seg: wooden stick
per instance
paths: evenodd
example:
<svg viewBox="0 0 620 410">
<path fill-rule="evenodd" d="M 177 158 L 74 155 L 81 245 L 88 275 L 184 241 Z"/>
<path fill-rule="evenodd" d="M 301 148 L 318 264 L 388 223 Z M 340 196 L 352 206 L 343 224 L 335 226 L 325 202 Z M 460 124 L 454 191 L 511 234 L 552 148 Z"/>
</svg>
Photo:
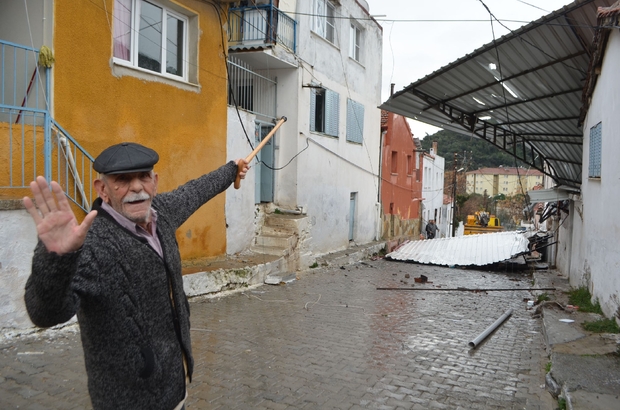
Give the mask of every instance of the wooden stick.
<svg viewBox="0 0 620 410">
<path fill-rule="evenodd" d="M 258 153 L 271 138 L 282 124 L 288 120 L 284 115 L 275 125 L 273 129 L 267 134 L 256 148 L 245 158 L 245 161 L 248 165 L 250 162 Z M 239 189 L 241 180 L 240 175 L 242 168 L 243 170 L 244 165 L 241 161 L 238 165 L 238 169 L 236 179 L 234 183 L 234 188 Z"/>
</svg>

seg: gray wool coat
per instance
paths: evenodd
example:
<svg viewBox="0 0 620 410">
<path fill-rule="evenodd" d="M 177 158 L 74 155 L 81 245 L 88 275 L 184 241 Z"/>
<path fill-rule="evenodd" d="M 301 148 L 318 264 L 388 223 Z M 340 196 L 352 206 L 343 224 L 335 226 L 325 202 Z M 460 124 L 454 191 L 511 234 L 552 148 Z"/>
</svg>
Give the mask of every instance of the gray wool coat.
<svg viewBox="0 0 620 410">
<path fill-rule="evenodd" d="M 181 272 L 181 260 L 175 234 L 180 225 L 207 201 L 226 189 L 235 180 L 237 167 L 232 161 L 217 170 L 187 183 L 171 192 L 155 195 L 151 206 L 158 211 L 157 230 L 164 254 L 164 260 L 147 243 L 116 223 L 110 215 L 100 208 L 101 198 L 92 206 L 99 211 L 80 251 L 60 256 L 49 252 L 40 241 L 35 249 L 31 274 L 26 285 L 25 299 L 28 312 L 34 324 L 41 327 L 47 327 L 66 322 L 77 313 L 85 359 L 89 391 L 94 409 L 154 409 L 171 410 L 183 399 L 186 390 L 183 354 L 187 360 L 188 374 L 191 382 L 193 363 L 190 336 L 189 306 L 183 287 Z"/>
</svg>

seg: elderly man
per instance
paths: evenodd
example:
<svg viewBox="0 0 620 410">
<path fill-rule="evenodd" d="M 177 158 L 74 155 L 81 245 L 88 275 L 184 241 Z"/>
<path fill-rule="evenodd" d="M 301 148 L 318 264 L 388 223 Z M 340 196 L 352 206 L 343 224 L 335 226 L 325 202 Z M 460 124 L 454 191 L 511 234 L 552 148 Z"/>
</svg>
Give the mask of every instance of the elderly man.
<svg viewBox="0 0 620 410">
<path fill-rule="evenodd" d="M 243 159 L 233 161 L 210 173 L 188 182 L 171 192 L 157 195 L 158 175 L 152 170 L 159 158 L 155 151 L 136 143 L 122 143 L 108 148 L 99 155 L 93 165 L 100 177 L 93 182 L 99 196 L 82 224 L 78 224 L 66 198 L 57 182 L 51 182 L 51 192 L 43 176 L 30 184 L 38 210 L 29 197 L 24 198 L 24 204 L 36 223 L 39 240 L 34 252 L 31 275 L 26 284 L 25 302 L 31 319 L 38 326 L 47 327 L 65 322 L 77 313 L 84 353 L 89 391 L 94 409 L 155 409 L 170 410 L 183 408 L 187 392 L 186 381 L 191 381 L 193 365 L 190 337 L 189 306 L 183 287 L 180 255 L 175 235 L 177 228 L 205 203 L 228 187 L 238 175 L 244 177 L 249 167 Z"/>
</svg>

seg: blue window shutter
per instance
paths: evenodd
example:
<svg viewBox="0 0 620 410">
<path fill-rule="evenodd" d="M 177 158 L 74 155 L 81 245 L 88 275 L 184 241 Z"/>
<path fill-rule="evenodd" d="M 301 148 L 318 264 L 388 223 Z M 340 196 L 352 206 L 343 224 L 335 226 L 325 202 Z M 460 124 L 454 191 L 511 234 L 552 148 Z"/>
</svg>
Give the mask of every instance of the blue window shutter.
<svg viewBox="0 0 620 410">
<path fill-rule="evenodd" d="M 598 123 L 598 124 L 590 129 L 589 156 L 589 178 L 601 178 L 602 134 L 602 123 Z"/>
<path fill-rule="evenodd" d="M 348 99 L 347 104 L 347 141 L 363 144 L 364 111 L 364 106 L 358 102 Z"/>
<path fill-rule="evenodd" d="M 339 94 L 333 91 L 325 89 L 325 134 L 332 136 L 338 137 L 339 123 Z"/>
<path fill-rule="evenodd" d="M 316 132 L 315 122 L 316 124 L 316 89 L 312 88 L 310 88 L 310 131 Z"/>
</svg>

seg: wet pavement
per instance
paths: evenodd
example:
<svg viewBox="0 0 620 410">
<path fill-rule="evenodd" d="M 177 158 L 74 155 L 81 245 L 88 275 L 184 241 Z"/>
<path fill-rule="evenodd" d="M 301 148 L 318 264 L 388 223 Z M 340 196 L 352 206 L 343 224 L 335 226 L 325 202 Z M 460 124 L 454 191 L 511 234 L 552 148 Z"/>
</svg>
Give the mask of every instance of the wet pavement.
<svg viewBox="0 0 620 410">
<path fill-rule="evenodd" d="M 532 286 L 532 275 L 455 269 L 382 260 L 366 261 L 352 265 L 318 268 L 298 275 L 298 280 L 279 286 L 261 286 L 219 297 L 191 299 L 193 351 L 196 363 L 193 382 L 189 387 L 188 409 L 549 409 L 556 407 L 544 385 L 546 355 L 540 319 L 533 319 L 523 299 L 533 297 L 526 290 L 475 292 L 467 291 L 377 290 L 378 287 L 403 287 L 419 289 L 464 288 L 528 288 Z M 89 409 L 79 332 L 70 329 L 10 339 L 0 342 L 0 408 L 45 409 Z M 509 308 L 515 309 L 513 315 L 473 351 L 468 344 Z M 414 283 L 414 278 L 424 274 L 433 283 Z"/>
</svg>

